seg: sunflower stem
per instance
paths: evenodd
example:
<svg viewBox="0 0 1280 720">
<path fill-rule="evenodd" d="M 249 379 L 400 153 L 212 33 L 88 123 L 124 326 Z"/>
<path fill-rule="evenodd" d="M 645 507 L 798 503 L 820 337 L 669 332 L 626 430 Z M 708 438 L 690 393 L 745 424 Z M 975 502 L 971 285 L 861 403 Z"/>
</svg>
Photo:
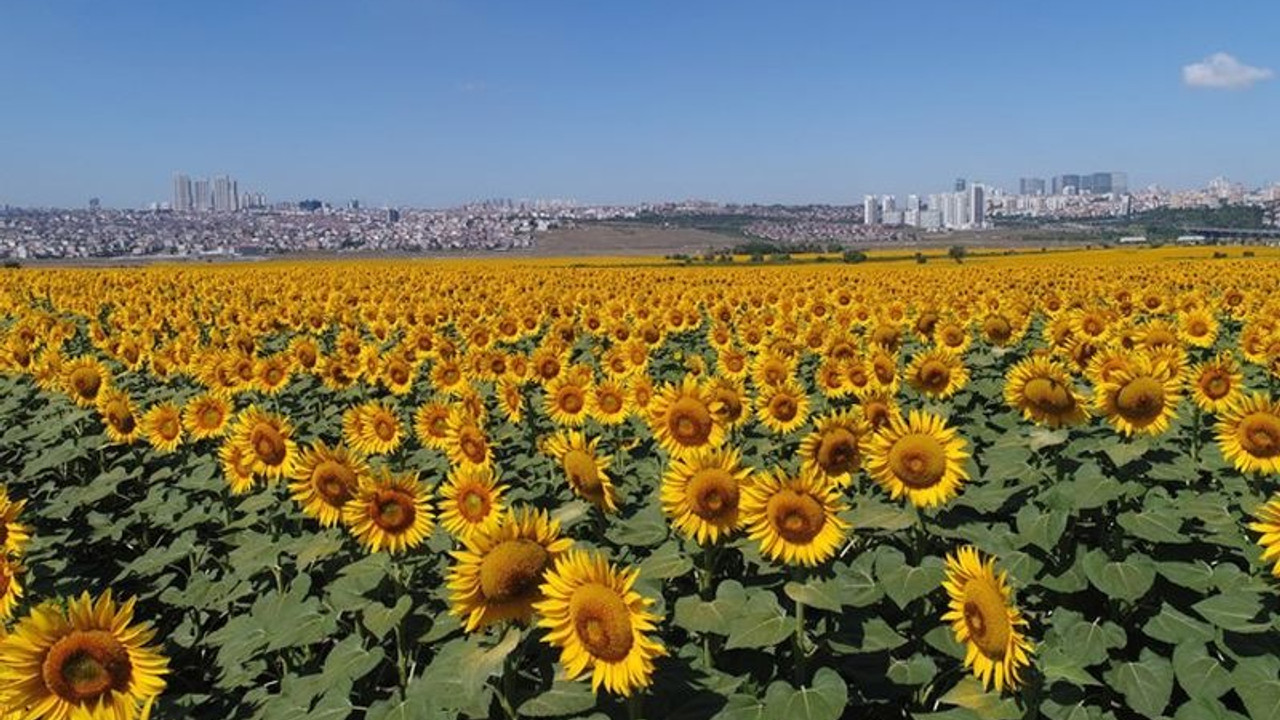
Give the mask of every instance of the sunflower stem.
<svg viewBox="0 0 1280 720">
<path fill-rule="evenodd" d="M 498 697 L 501 705 L 506 715 L 509 720 L 518 720 L 519 716 L 512 702 L 516 687 L 517 675 L 517 660 L 519 653 L 513 650 L 504 660 L 500 691 Z"/>
<path fill-rule="evenodd" d="M 798 688 L 803 687 L 807 679 L 806 672 L 805 623 L 805 604 L 801 601 L 796 601 L 796 622 L 794 640 L 794 685 Z"/>
<path fill-rule="evenodd" d="M 715 552 L 715 545 L 709 544 L 703 547 L 702 558 L 703 566 L 699 575 L 699 596 L 704 601 L 709 601 L 713 599 L 714 583 L 714 570 L 716 561 Z M 710 633 L 703 633 L 701 639 L 703 664 L 708 670 L 713 667 L 712 637 Z"/>
<path fill-rule="evenodd" d="M 629 720 L 641 720 L 643 717 L 643 695 L 638 691 L 627 697 L 627 711 Z"/>
<path fill-rule="evenodd" d="M 1199 464 L 1199 456 L 1201 436 L 1201 411 L 1199 406 L 1195 405 L 1193 409 L 1193 425 L 1192 448 L 1193 472 L 1198 472 Z"/>
</svg>

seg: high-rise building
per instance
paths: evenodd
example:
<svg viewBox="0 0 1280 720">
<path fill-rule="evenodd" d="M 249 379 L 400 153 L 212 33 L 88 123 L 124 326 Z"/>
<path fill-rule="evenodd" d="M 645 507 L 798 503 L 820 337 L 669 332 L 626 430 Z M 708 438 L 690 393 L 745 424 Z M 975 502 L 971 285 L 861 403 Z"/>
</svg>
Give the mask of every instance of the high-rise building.
<svg viewBox="0 0 1280 720">
<path fill-rule="evenodd" d="M 971 185 L 969 189 L 968 206 L 969 225 L 976 228 L 980 228 L 985 227 L 985 192 L 983 186 L 975 183 Z"/>
<path fill-rule="evenodd" d="M 1019 179 L 1019 194 L 1031 196 L 1038 195 L 1045 195 L 1046 183 L 1043 178 L 1029 177 Z"/>
<path fill-rule="evenodd" d="M 1128 194 L 1128 182 L 1127 173 L 1121 172 L 1110 172 L 1110 178 L 1111 192 L 1118 195 Z"/>
<path fill-rule="evenodd" d="M 236 211 L 235 202 L 233 181 L 226 175 L 215 177 L 213 187 L 213 210 L 216 212 L 232 212 Z"/>
<path fill-rule="evenodd" d="M 885 214 L 895 212 L 896 210 L 896 199 L 894 195 L 883 195 L 881 199 L 881 211 L 882 219 Z"/>
<path fill-rule="evenodd" d="M 194 208 L 194 202 L 192 192 L 192 184 L 190 178 L 184 174 L 175 174 L 173 180 L 173 192 L 172 209 L 176 212 L 191 212 Z"/>
<path fill-rule="evenodd" d="M 866 195 L 864 198 L 863 211 L 864 225 L 871 225 L 877 224 L 880 220 L 879 206 L 875 195 Z"/>
<path fill-rule="evenodd" d="M 1053 177 L 1053 195 L 1057 195 L 1068 194 L 1068 191 L 1078 193 L 1081 188 L 1081 176 L 1077 174 L 1064 174 Z"/>
<path fill-rule="evenodd" d="M 88 205 L 90 211 L 97 212 L 100 208 L 100 198 L 94 197 L 90 199 Z"/>
<path fill-rule="evenodd" d="M 207 212 L 213 209 L 212 196 L 210 190 L 210 182 L 206 179 L 198 179 L 194 181 L 194 193 L 193 210 L 197 212 Z"/>
</svg>

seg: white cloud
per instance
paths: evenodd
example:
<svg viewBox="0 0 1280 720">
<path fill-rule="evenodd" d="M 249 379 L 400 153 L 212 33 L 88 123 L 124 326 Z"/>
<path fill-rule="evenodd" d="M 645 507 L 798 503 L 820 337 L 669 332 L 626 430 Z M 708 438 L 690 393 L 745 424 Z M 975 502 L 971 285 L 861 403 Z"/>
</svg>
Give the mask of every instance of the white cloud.
<svg viewBox="0 0 1280 720">
<path fill-rule="evenodd" d="M 1242 63 L 1230 54 L 1220 52 L 1212 55 L 1199 62 L 1186 65 L 1182 68 L 1183 82 L 1191 87 L 1215 89 L 1246 89 L 1258 82 L 1272 78 L 1275 73 L 1270 69 L 1250 66 Z"/>
</svg>

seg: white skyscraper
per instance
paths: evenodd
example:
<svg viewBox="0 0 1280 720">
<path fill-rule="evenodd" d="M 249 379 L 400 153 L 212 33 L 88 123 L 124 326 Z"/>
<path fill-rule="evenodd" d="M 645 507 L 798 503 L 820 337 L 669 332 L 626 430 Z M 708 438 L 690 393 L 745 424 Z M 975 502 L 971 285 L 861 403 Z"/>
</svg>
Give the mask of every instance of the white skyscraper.
<svg viewBox="0 0 1280 720">
<path fill-rule="evenodd" d="M 881 218 L 877 198 L 871 194 L 864 197 L 864 225 L 871 225 L 878 224 Z"/>
<path fill-rule="evenodd" d="M 893 213 L 896 209 L 896 199 L 894 195 L 883 195 L 881 201 L 881 208 L 882 218 L 884 213 Z"/>
<path fill-rule="evenodd" d="M 198 212 L 206 212 L 212 209 L 212 198 L 210 190 L 210 182 L 206 179 L 198 179 L 194 181 L 194 210 Z"/>
<path fill-rule="evenodd" d="M 191 212 L 194 208 L 194 204 L 192 192 L 192 184 L 190 178 L 184 174 L 175 174 L 173 181 L 174 185 L 173 192 L 172 209 L 176 212 Z"/>
<path fill-rule="evenodd" d="M 969 225 L 975 228 L 981 228 L 985 227 L 985 191 L 982 185 L 975 183 L 969 186 L 968 199 L 968 215 Z"/>
</svg>

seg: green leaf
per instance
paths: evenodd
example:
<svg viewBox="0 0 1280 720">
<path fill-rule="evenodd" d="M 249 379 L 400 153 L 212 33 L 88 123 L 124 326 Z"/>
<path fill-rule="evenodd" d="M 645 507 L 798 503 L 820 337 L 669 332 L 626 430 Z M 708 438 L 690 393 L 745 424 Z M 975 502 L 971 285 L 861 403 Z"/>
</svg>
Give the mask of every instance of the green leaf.
<svg viewBox="0 0 1280 720">
<path fill-rule="evenodd" d="M 884 595 L 884 589 L 877 580 L 873 571 L 875 556 L 869 553 L 862 553 L 849 565 L 838 563 L 833 565 L 839 585 L 839 593 L 841 604 L 848 607 L 867 607 L 878 601 Z"/>
<path fill-rule="evenodd" d="M 322 676 L 327 686 L 349 683 L 362 678 L 378 666 L 385 654 L 382 648 L 377 646 L 366 649 L 358 635 L 351 635 L 331 648 L 324 662 Z"/>
<path fill-rule="evenodd" d="M 913 512 L 907 509 L 900 503 L 889 503 L 870 498 L 859 498 L 855 504 L 853 509 L 846 517 L 856 531 L 879 530 L 894 532 L 913 526 L 917 521 Z"/>
<path fill-rule="evenodd" d="M 531 717 L 552 717 L 582 714 L 596 706 L 596 697 L 589 683 L 567 681 L 558 679 L 545 691 L 524 702 L 519 708 L 519 715 Z"/>
<path fill-rule="evenodd" d="M 900 685 L 914 686 L 920 685 L 933 679 L 936 675 L 937 667 L 932 658 L 926 655 L 918 654 L 906 659 L 891 658 L 887 672 L 887 677 L 893 682 Z"/>
<path fill-rule="evenodd" d="M 847 685 L 837 672 L 829 668 L 821 668 L 815 673 L 813 681 L 806 687 L 798 689 L 788 683 L 780 681 L 772 683 L 767 689 L 764 704 L 763 720 L 839 720 L 844 712 L 848 697 Z"/>
<path fill-rule="evenodd" d="M 1053 510 L 1042 512 L 1031 505 L 1024 505 L 1016 515 L 1016 524 L 1020 537 L 1020 546 L 1033 545 L 1045 551 L 1050 551 L 1057 546 L 1065 531 L 1069 517 L 1066 512 Z"/>
<path fill-rule="evenodd" d="M 1232 592 L 1212 596 L 1193 605 L 1192 608 L 1201 616 L 1218 627 L 1238 632 L 1257 632 L 1267 630 L 1269 626 L 1265 624 L 1257 624 L 1253 622 L 1261 609 L 1261 598 L 1256 594 L 1241 592 Z"/>
<path fill-rule="evenodd" d="M 664 544 L 656 550 L 647 558 L 640 563 L 639 568 L 641 577 L 660 580 L 673 578 L 682 576 L 690 571 L 694 564 L 688 553 L 684 552 L 676 542 L 671 541 Z"/>
<path fill-rule="evenodd" d="M 1110 561 L 1101 550 L 1093 550 L 1086 554 L 1083 560 L 1084 570 L 1091 583 L 1099 590 L 1110 597 L 1131 602 L 1141 598 L 1151 587 L 1155 578 L 1155 570 L 1152 562 L 1144 556 L 1133 554 L 1121 561 Z"/>
<path fill-rule="evenodd" d="M 742 616 L 732 619 L 725 649 L 772 647 L 791 636 L 794 631 L 794 619 L 784 612 L 771 592 L 761 591 L 752 595 L 746 604 Z"/>
<path fill-rule="evenodd" d="M 811 580 L 803 584 L 793 581 L 787 582 L 784 587 L 784 593 L 793 600 L 811 607 L 832 612 L 839 613 L 842 609 L 839 584 L 833 581 Z"/>
<path fill-rule="evenodd" d="M 1036 666 L 1050 683 L 1060 680 L 1077 686 L 1100 685 L 1098 681 L 1084 666 L 1080 660 L 1070 654 L 1062 647 L 1055 646 L 1048 648 L 1042 648 L 1036 659 Z"/>
<path fill-rule="evenodd" d="M 729 696 L 726 706 L 710 720 L 760 720 L 764 718 L 765 706 L 763 701 L 753 696 L 738 694 Z"/>
<path fill-rule="evenodd" d="M 733 623 L 741 616 L 746 600 L 746 591 L 737 580 L 722 580 L 717 587 L 715 600 L 703 601 L 695 595 L 681 596 L 675 603 L 673 622 L 678 626 L 695 633 L 713 633 L 721 635 L 728 635 Z"/>
<path fill-rule="evenodd" d="M 1157 572 L 1171 582 L 1203 594 L 1213 585 L 1213 568 L 1202 561 L 1197 560 L 1193 562 L 1187 562 L 1165 561 L 1156 563 Z"/>
<path fill-rule="evenodd" d="M 362 608 L 362 623 L 377 640 L 383 639 L 411 610 L 413 605 L 411 597 L 403 594 L 397 601 L 395 606 L 389 608 L 376 601 L 370 601 Z"/>
<path fill-rule="evenodd" d="M 1174 648 L 1173 665 L 1177 681 L 1191 698 L 1218 698 L 1232 688 L 1232 679 L 1230 674 L 1218 660 L 1209 656 L 1203 643 L 1193 641 L 1183 643 Z"/>
<path fill-rule="evenodd" d="M 1143 457 L 1151 449 L 1148 440 L 1140 439 L 1131 441 L 1120 438 L 1114 438 L 1111 442 L 1104 445 L 1103 450 L 1106 455 L 1117 468 L 1121 468 L 1130 463 Z"/>
<path fill-rule="evenodd" d="M 1073 508 L 1077 511 L 1101 507 L 1120 497 L 1123 493 L 1123 488 L 1117 480 L 1103 474 L 1100 467 L 1093 463 L 1082 466 L 1076 473 L 1075 479 L 1061 485 L 1069 496 Z"/>
<path fill-rule="evenodd" d="M 1280 717 L 1280 679 L 1272 678 L 1268 680 L 1243 682 L 1236 680 L 1235 689 L 1251 718 L 1275 718 Z"/>
<path fill-rule="evenodd" d="M 985 720 L 1015 720 L 1022 717 L 1022 713 L 1013 701 L 1004 697 L 998 692 L 988 692 L 976 678 L 967 675 L 939 699 L 941 703 L 958 706 L 972 711 Z"/>
<path fill-rule="evenodd" d="M 1051 632 L 1058 641 L 1058 645 L 1068 657 L 1075 659 L 1081 666 L 1086 667 L 1106 662 L 1109 656 L 1109 650 L 1126 646 L 1126 634 L 1124 629 L 1114 623 L 1095 620 L 1085 623 L 1079 614 L 1071 611 L 1060 610 L 1055 612 Z"/>
<path fill-rule="evenodd" d="M 1152 542 L 1161 543 L 1181 544 L 1191 542 L 1192 538 L 1181 532 L 1182 519 L 1169 510 L 1142 509 L 1142 510 L 1125 512 L 1118 516 L 1117 521 L 1119 525 L 1133 536 Z"/>
<path fill-rule="evenodd" d="M 1070 433 L 1069 429 L 1050 430 L 1045 428 L 1037 427 L 1031 430 L 1028 437 L 1028 447 L 1033 451 L 1038 452 L 1044 448 L 1058 446 L 1066 443 L 1069 437 Z"/>
<path fill-rule="evenodd" d="M 1108 682 L 1121 692 L 1130 708 L 1145 717 L 1160 717 L 1168 705 L 1172 694 L 1174 679 L 1173 667 L 1170 661 L 1158 655 L 1149 649 L 1143 649 L 1138 662 L 1116 663 L 1107 675 Z"/>
<path fill-rule="evenodd" d="M 1143 631 L 1147 636 L 1172 645 L 1178 645 L 1186 641 L 1208 642 L 1214 639 L 1215 633 L 1212 627 L 1179 611 L 1165 602 L 1160 613 L 1148 621 L 1143 627 Z"/>
<path fill-rule="evenodd" d="M 926 557 L 918 567 L 906 564 L 904 556 L 898 551 L 890 549 L 878 554 L 875 565 L 877 577 L 880 581 L 885 591 L 899 608 L 905 608 L 912 601 L 940 588 L 945 575 L 944 562 L 935 556 Z"/>
</svg>

